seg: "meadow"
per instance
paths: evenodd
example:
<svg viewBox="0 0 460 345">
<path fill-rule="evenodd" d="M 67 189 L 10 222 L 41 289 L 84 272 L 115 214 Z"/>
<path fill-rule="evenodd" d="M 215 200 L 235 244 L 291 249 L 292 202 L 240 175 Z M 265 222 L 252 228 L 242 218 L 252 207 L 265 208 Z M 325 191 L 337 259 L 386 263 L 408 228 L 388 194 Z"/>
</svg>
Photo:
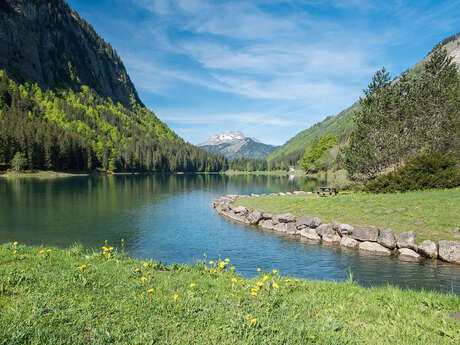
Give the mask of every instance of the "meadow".
<svg viewBox="0 0 460 345">
<path fill-rule="evenodd" d="M 452 316 L 460 311 L 460 296 L 425 291 L 403 290 L 392 286 L 369 288 L 363 288 L 350 279 L 344 282 L 309 281 L 286 277 L 275 268 L 269 272 L 258 272 L 255 279 L 246 279 L 239 275 L 230 258 L 205 258 L 193 265 L 165 265 L 159 262 L 137 260 L 124 256 L 122 245 L 120 251 L 106 243 L 100 250 L 90 251 L 77 246 L 66 249 L 24 246 L 16 242 L 0 245 L 0 344 L 274 344 L 460 344 L 460 321 Z"/>
<path fill-rule="evenodd" d="M 239 199 L 234 202 L 235 205 L 240 205 L 253 209 L 259 209 L 272 214 L 281 214 L 289 212 L 297 216 L 309 215 L 318 217 L 325 223 L 329 223 L 334 220 L 352 225 L 372 225 L 384 229 L 391 228 L 396 234 L 407 231 L 413 231 L 417 233 L 417 241 L 420 242 L 426 239 L 435 240 L 460 240 L 460 231 L 456 231 L 460 226 L 460 191 L 458 187 L 454 189 L 418 191 L 401 193 L 385 194 L 379 194 L 343 192 L 336 196 L 320 197 L 314 194 L 279 196 L 269 196 L 254 198 Z"/>
</svg>

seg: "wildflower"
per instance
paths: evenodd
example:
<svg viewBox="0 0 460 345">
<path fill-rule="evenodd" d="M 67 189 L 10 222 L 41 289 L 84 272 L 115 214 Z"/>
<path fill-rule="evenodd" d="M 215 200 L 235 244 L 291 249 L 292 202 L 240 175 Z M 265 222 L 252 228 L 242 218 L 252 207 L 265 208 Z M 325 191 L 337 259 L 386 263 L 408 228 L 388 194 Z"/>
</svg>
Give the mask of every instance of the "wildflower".
<svg viewBox="0 0 460 345">
<path fill-rule="evenodd" d="M 43 250 L 41 250 L 37 253 L 40 254 L 44 254 L 45 251 Z"/>
<path fill-rule="evenodd" d="M 279 285 L 276 283 L 274 283 L 273 286 L 276 290 L 277 289 L 279 288 Z"/>
<path fill-rule="evenodd" d="M 227 265 L 227 263 L 225 262 L 220 262 L 219 265 L 220 268 L 222 269 L 226 267 Z"/>
<path fill-rule="evenodd" d="M 192 288 L 193 288 L 197 285 L 194 283 L 192 283 L 189 285 L 191 289 Z"/>
<path fill-rule="evenodd" d="M 257 296 L 257 292 L 254 291 L 252 292 L 251 293 L 252 296 Z"/>
<path fill-rule="evenodd" d="M 237 281 L 237 279 L 236 278 L 232 278 L 232 283 L 236 283 Z"/>
<path fill-rule="evenodd" d="M 256 284 L 258 287 L 262 287 L 265 285 L 261 282 L 257 282 Z"/>
<path fill-rule="evenodd" d="M 13 252 L 13 255 L 17 254 L 17 250 L 13 250 L 12 254 Z"/>
<path fill-rule="evenodd" d="M 254 318 L 250 320 L 251 324 L 256 324 L 257 323 L 257 319 L 255 318 Z"/>
<path fill-rule="evenodd" d="M 145 268 L 149 267 L 148 266 L 148 263 L 144 263 L 143 266 Z"/>
<path fill-rule="evenodd" d="M 78 269 L 82 271 L 84 268 L 82 266 L 78 266 Z"/>
<path fill-rule="evenodd" d="M 93 265 L 91 264 L 87 264 L 87 267 L 91 267 Z"/>
<path fill-rule="evenodd" d="M 47 253 L 51 253 L 52 251 L 53 250 L 49 249 L 48 248 Z"/>
<path fill-rule="evenodd" d="M 285 281 L 286 283 L 290 283 L 291 281 L 291 279 L 286 279 Z"/>
<path fill-rule="evenodd" d="M 257 271 L 260 272 L 261 272 L 261 268 L 257 268 Z"/>
<path fill-rule="evenodd" d="M 214 264 L 214 261 L 209 261 L 209 264 L 212 265 Z"/>
<path fill-rule="evenodd" d="M 175 302 L 179 297 L 179 296 L 177 293 L 173 295 L 173 298 Z"/>
<path fill-rule="evenodd" d="M 141 271 L 139 268 L 136 268 L 135 271 L 137 273 Z"/>
<path fill-rule="evenodd" d="M 151 272 L 149 271 L 145 273 L 147 274 L 145 275 L 151 275 Z"/>
<path fill-rule="evenodd" d="M 231 259 L 226 258 L 224 261 L 228 263 L 230 260 Z"/>
<path fill-rule="evenodd" d="M 18 244 L 17 240 L 16 242 L 15 240 L 13 243 L 14 246 L 17 246 Z"/>
<path fill-rule="evenodd" d="M 256 292 L 259 290 L 256 288 L 251 288 L 251 292 Z"/>
<path fill-rule="evenodd" d="M 144 275 L 142 278 L 141 276 L 141 281 L 146 281 L 147 279 Z"/>
<path fill-rule="evenodd" d="M 111 253 L 114 249 L 114 247 L 109 247 L 108 249 Z"/>
<path fill-rule="evenodd" d="M 268 275 L 264 275 L 263 278 L 264 282 L 265 281 L 269 279 L 269 276 Z"/>
<path fill-rule="evenodd" d="M 148 288 L 147 293 L 153 293 L 154 291 L 154 289 L 152 288 L 150 289 L 149 290 Z"/>
<path fill-rule="evenodd" d="M 279 272 L 278 270 L 274 269 L 271 271 L 275 274 Z"/>
<path fill-rule="evenodd" d="M 295 279 L 295 282 L 298 283 L 299 281 L 299 279 Z"/>
<path fill-rule="evenodd" d="M 230 270 L 234 271 L 232 270 L 235 270 L 235 268 L 236 267 L 232 266 L 231 265 Z"/>
<path fill-rule="evenodd" d="M 25 270 L 23 269 L 19 272 L 24 273 L 25 273 Z"/>
<path fill-rule="evenodd" d="M 108 249 L 106 246 L 105 246 L 103 246 L 101 247 L 104 252 L 109 250 Z"/>
</svg>

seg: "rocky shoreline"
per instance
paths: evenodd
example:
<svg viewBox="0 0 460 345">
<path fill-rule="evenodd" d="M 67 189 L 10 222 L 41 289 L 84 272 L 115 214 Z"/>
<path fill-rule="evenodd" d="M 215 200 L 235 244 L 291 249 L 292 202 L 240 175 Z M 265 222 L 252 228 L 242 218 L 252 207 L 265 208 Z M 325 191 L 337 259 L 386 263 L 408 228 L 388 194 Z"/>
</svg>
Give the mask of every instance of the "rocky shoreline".
<svg viewBox="0 0 460 345">
<path fill-rule="evenodd" d="M 451 263 L 460 264 L 460 242 L 442 240 L 437 243 L 427 239 L 420 244 L 416 244 L 417 233 L 411 231 L 400 233 L 397 237 L 391 229 L 381 230 L 374 226 L 353 226 L 334 221 L 330 224 L 324 224 L 319 218 L 312 216 L 297 217 L 291 214 L 272 215 L 259 210 L 250 210 L 243 206 L 235 206 L 231 203 L 239 198 L 267 196 L 279 196 L 308 193 L 301 191 L 282 193 L 275 193 L 264 195 L 253 194 L 249 195 L 227 195 L 213 201 L 212 206 L 218 214 L 236 222 L 282 233 L 293 236 L 299 236 L 314 241 L 321 241 L 349 248 L 353 248 L 378 255 L 397 255 L 401 260 L 410 261 L 416 261 L 426 259 L 437 259 Z"/>
</svg>

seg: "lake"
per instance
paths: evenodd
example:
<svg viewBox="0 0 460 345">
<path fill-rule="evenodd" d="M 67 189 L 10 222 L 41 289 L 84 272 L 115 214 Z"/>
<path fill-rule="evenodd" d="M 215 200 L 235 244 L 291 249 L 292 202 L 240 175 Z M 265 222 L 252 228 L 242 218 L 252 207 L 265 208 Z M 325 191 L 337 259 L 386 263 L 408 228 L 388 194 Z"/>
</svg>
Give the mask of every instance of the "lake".
<svg viewBox="0 0 460 345">
<path fill-rule="evenodd" d="M 78 243 L 87 248 L 100 248 L 106 239 L 112 246 L 119 246 L 121 239 L 125 239 L 128 255 L 142 259 L 151 259 L 168 263 L 192 263 L 203 258 L 205 253 L 209 261 L 218 257 L 230 258 L 239 273 L 247 277 L 256 276 L 258 267 L 268 271 L 274 269 L 280 270 L 280 274 L 313 280 L 346 280 L 352 274 L 354 280 L 365 286 L 392 284 L 404 287 L 460 293 L 460 266 L 435 261 L 431 263 L 403 262 L 395 257 L 381 257 L 339 247 L 312 243 L 298 239 L 237 224 L 222 218 L 210 207 L 211 201 L 225 194 L 241 194 L 282 192 L 298 190 L 313 191 L 319 182 L 300 178 L 290 179 L 286 177 L 242 175 L 233 176 L 206 174 L 189 174 L 185 175 L 126 175 L 87 177 L 73 177 L 50 179 L 26 178 L 0 179 L 0 243 L 16 241 L 26 244 L 65 247 Z"/>
</svg>

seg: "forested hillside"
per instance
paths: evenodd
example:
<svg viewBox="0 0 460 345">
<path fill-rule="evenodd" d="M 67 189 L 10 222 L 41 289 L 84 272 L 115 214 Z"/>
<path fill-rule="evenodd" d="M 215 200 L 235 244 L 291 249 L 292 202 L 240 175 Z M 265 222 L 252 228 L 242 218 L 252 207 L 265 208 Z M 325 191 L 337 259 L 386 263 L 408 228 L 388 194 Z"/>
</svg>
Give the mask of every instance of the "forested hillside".
<svg viewBox="0 0 460 345">
<path fill-rule="evenodd" d="M 89 170 L 99 168 L 104 170 L 145 171 L 217 171 L 228 168 L 226 157 L 211 154 L 184 142 L 142 104 L 119 57 L 109 44 L 97 35 L 92 27 L 86 22 L 62 0 L 7 0 L 0 3 L 0 164 L 9 164 L 17 152 L 25 155 L 28 169 Z"/>
<path fill-rule="evenodd" d="M 277 166 L 289 164 L 292 165 L 301 159 L 307 147 L 312 143 L 315 138 L 318 138 L 326 134 L 332 134 L 336 136 L 341 143 L 345 142 L 349 136 L 353 128 L 353 114 L 361 109 L 358 101 L 351 106 L 335 116 L 329 116 L 326 119 L 299 133 L 267 157 L 273 166 Z M 457 64 L 457 69 L 460 69 L 460 32 L 445 39 L 434 47 L 427 55 L 427 56 L 413 67 L 404 73 L 413 76 L 419 75 L 423 71 L 423 67 L 437 48 L 445 48 L 450 56 L 453 57 L 453 62 Z M 396 77 L 394 82 L 398 81 L 400 77 Z"/>
</svg>

